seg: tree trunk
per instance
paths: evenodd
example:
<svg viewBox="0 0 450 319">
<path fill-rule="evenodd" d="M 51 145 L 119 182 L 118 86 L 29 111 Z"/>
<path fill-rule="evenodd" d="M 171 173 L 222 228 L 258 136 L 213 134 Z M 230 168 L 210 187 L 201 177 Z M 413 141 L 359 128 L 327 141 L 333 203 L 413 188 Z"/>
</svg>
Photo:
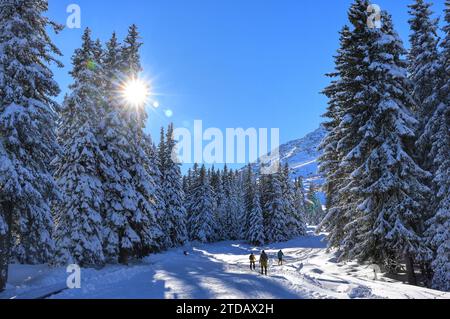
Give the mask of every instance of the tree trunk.
<svg viewBox="0 0 450 319">
<path fill-rule="evenodd" d="M 2 205 L 1 209 L 7 225 L 7 230 L 6 234 L 0 235 L 0 292 L 5 289 L 8 278 L 8 272 L 10 256 L 11 235 L 12 223 L 12 203 L 8 202 Z"/>
<path fill-rule="evenodd" d="M 417 279 L 415 274 L 413 258 L 408 254 L 406 254 L 405 257 L 406 269 L 407 273 L 408 283 L 411 285 L 417 285 Z"/>
<path fill-rule="evenodd" d="M 121 248 L 119 254 L 119 263 L 124 265 L 128 265 L 128 250 L 126 249 Z"/>
</svg>

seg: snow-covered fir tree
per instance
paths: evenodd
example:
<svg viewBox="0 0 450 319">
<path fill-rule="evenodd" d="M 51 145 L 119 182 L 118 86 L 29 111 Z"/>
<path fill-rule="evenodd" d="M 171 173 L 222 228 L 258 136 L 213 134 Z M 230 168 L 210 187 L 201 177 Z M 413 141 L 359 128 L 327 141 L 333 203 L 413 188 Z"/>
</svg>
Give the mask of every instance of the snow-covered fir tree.
<svg viewBox="0 0 450 319">
<path fill-rule="evenodd" d="M 102 98 L 98 84 L 100 57 L 91 38 L 91 31 L 87 28 L 83 35 L 82 47 L 76 50 L 72 59 L 73 67 L 71 74 L 74 80 L 70 87 L 71 93 L 65 100 L 58 132 L 58 136 L 62 151 L 56 162 L 56 179 L 62 194 L 62 198 L 55 207 L 56 240 L 58 251 L 59 262 L 67 264 L 75 263 L 81 265 L 101 265 L 105 263 L 105 258 L 103 252 L 103 221 L 101 208 L 104 198 L 102 185 L 108 165 L 101 149 L 101 144 L 98 139 L 98 132 L 100 120 L 103 113 L 102 108 Z"/>
<path fill-rule="evenodd" d="M 311 183 L 307 195 L 307 199 L 306 220 L 308 224 L 313 225 L 319 225 L 322 221 L 325 216 L 322 206 L 322 204 L 318 196 L 318 191 L 316 185 L 313 183 Z"/>
<path fill-rule="evenodd" d="M 186 210 L 184 206 L 185 196 L 182 185 L 182 178 L 180 166 L 175 157 L 176 155 L 175 150 L 176 144 L 173 136 L 174 132 L 173 124 L 170 124 L 165 139 L 160 142 L 165 145 L 160 147 L 160 163 L 162 178 L 163 199 L 165 207 L 165 213 L 168 224 L 163 226 L 164 231 L 168 234 L 170 242 L 172 247 L 177 247 L 185 244 L 188 240 L 188 235 L 186 225 Z"/>
<path fill-rule="evenodd" d="M 160 140 L 159 144 L 157 148 L 157 162 L 159 175 L 160 195 L 160 205 L 161 210 L 159 210 L 156 217 L 161 229 L 170 229 L 174 227 L 172 224 L 167 212 L 167 207 L 165 202 L 165 198 L 167 191 L 164 186 L 165 172 L 167 160 L 167 146 L 165 141 L 166 137 L 165 129 L 161 126 L 160 133 Z M 161 240 L 162 247 L 168 248 L 172 246 L 172 241 L 169 235 L 169 231 L 164 231 Z"/>
<path fill-rule="evenodd" d="M 214 217 L 217 222 L 215 223 L 216 229 L 216 240 L 223 240 L 226 236 L 223 225 L 225 224 L 224 219 L 226 215 L 227 203 L 227 199 L 224 192 L 223 185 L 223 179 L 222 174 L 220 170 L 215 171 L 213 167 L 211 178 L 211 185 L 213 190 L 214 196 Z"/>
<path fill-rule="evenodd" d="M 285 211 L 285 205 L 281 182 L 281 173 L 279 172 L 267 176 L 262 180 L 266 184 L 263 188 L 264 192 L 263 203 L 263 211 L 266 241 L 269 242 L 282 242 L 289 239 L 289 232 L 287 220 L 287 215 Z"/>
<path fill-rule="evenodd" d="M 428 259 L 430 253 L 421 237 L 423 219 L 422 202 L 430 190 L 421 182 L 430 175 L 418 166 L 412 155 L 415 138 L 414 130 L 417 124 L 411 112 L 414 108 L 414 101 L 410 93 L 410 87 L 407 77 L 406 64 L 402 57 L 405 53 L 402 43 L 394 29 L 390 15 L 383 13 L 383 27 L 379 29 L 371 29 L 368 41 L 368 64 L 365 70 L 368 85 L 366 90 L 360 93 L 365 97 L 365 104 L 371 107 L 363 112 L 367 121 L 358 129 L 363 138 L 352 152 L 357 153 L 359 166 L 351 173 L 352 182 L 358 205 L 354 223 L 359 231 L 358 240 L 349 255 L 364 260 L 383 261 L 390 257 L 406 261 L 409 275 L 409 282 L 414 283 L 413 261 Z"/>
<path fill-rule="evenodd" d="M 290 238 L 306 234 L 305 212 L 302 208 L 299 202 L 298 194 L 296 192 L 296 188 L 290 176 L 290 169 L 287 163 L 280 174 L 281 178 L 282 190 L 284 197 L 285 212 L 287 220 L 287 225 Z"/>
<path fill-rule="evenodd" d="M 318 230 L 325 228 L 328 232 L 328 242 L 330 247 L 335 247 L 339 248 L 344 236 L 344 229 L 348 223 L 348 219 L 345 213 L 345 207 L 348 207 L 343 200 L 342 191 L 342 186 L 345 180 L 350 175 L 340 166 L 348 143 L 341 143 L 341 139 L 346 135 L 346 128 L 348 121 L 343 118 L 343 111 L 348 108 L 352 100 L 351 95 L 352 82 L 354 81 L 351 71 L 352 67 L 353 57 L 350 52 L 352 46 L 350 30 L 348 26 L 344 26 L 340 33 L 340 47 L 335 58 L 335 72 L 326 75 L 333 79 L 331 84 L 322 92 L 329 98 L 327 111 L 324 115 L 329 121 L 322 124 L 327 129 L 327 134 L 319 148 L 324 152 L 319 159 L 320 164 L 319 171 L 325 176 L 325 182 L 323 187 L 326 197 L 327 214 L 319 226 Z"/>
<path fill-rule="evenodd" d="M 50 208 L 50 202 L 57 197 L 57 188 L 51 173 L 50 163 L 58 148 L 55 135 L 57 103 L 52 99 L 59 94 L 59 87 L 53 79 L 53 74 L 48 65 L 53 62 L 58 66 L 62 65 L 54 58 L 61 53 L 51 41 L 47 32 L 52 25 L 57 32 L 60 28 L 43 15 L 48 10 L 48 3 L 44 0 L 22 2 L 14 1 L 2 1 L 0 15 L 0 136 L 0 218 L 0 291 L 4 288 L 7 279 L 13 235 L 15 244 L 14 250 L 16 258 L 25 263 L 45 263 L 53 258 L 54 244 L 52 237 L 53 223 Z"/>
<path fill-rule="evenodd" d="M 325 186 L 326 193 L 332 195 L 327 201 L 328 214 L 323 223 L 329 233 L 329 240 L 330 246 L 340 248 L 340 257 L 345 259 L 356 244 L 359 230 L 353 221 L 358 211 L 356 205 L 358 199 L 353 190 L 353 180 L 351 176 L 352 172 L 360 166 L 362 162 L 361 142 L 364 138 L 359 129 L 368 123 L 368 106 L 366 102 L 367 72 L 370 30 L 367 24 L 368 15 L 367 10 L 370 3 L 366 0 L 355 0 L 347 14 L 352 28 L 344 28 L 341 32 L 341 46 L 337 55 L 335 65 L 335 81 L 324 92 L 330 99 L 328 112 L 331 122 L 331 127 L 325 122 L 325 126 L 329 132 L 321 148 L 329 142 L 330 149 L 324 150 L 324 155 L 321 159 L 321 168 L 328 179 Z M 333 193 L 333 189 L 340 190 Z M 336 126 L 333 132 L 333 126 Z"/>
<path fill-rule="evenodd" d="M 435 108 L 436 94 L 436 83 L 438 68 L 438 43 L 437 28 L 438 21 L 432 18 L 431 3 L 427 3 L 423 0 L 415 0 L 414 4 L 409 6 L 411 18 L 409 21 L 411 32 L 410 38 L 411 48 L 408 56 L 409 60 L 408 67 L 409 76 L 412 81 L 412 94 L 416 102 L 416 108 L 417 118 L 423 123 L 427 122 Z"/>
<path fill-rule="evenodd" d="M 383 12 L 382 29 L 371 29 L 366 25 L 368 1 L 356 0 L 348 13 L 352 28 L 341 31 L 341 48 L 336 59 L 336 79 L 325 92 L 331 100 L 328 115 L 332 121 L 328 126 L 330 133 L 327 138 L 331 144 L 322 159 L 326 174 L 336 181 L 340 191 L 331 206 L 340 218 L 330 218 L 332 244 L 341 248 L 341 258 L 355 258 L 383 263 L 390 259 L 407 262 L 410 282 L 414 282 L 413 273 L 413 262 L 428 260 L 430 252 L 425 245 L 422 237 L 424 216 L 421 205 L 430 191 L 423 182 L 430 175 L 418 166 L 414 158 L 415 131 L 419 124 L 411 114 L 416 107 L 406 69 L 407 65 L 403 59 L 405 52 L 401 41 L 394 30 L 390 16 Z"/>
<path fill-rule="evenodd" d="M 447 0 L 445 10 L 445 24 L 443 31 L 445 36 L 441 44 L 442 52 L 440 59 L 440 78 L 437 91 L 439 104 L 425 129 L 425 134 L 431 135 L 431 141 L 432 145 L 429 158 L 434 160 L 432 164 L 434 176 L 433 182 L 434 192 L 436 195 L 434 216 L 427 223 L 428 228 L 426 233 L 430 244 L 434 252 L 434 259 L 432 265 L 434 274 L 432 280 L 432 284 L 433 288 L 446 291 L 450 291 L 450 177 L 450 160 L 448 154 L 450 154 L 450 1 Z"/>
<path fill-rule="evenodd" d="M 254 199 L 256 191 L 256 179 L 253 173 L 253 169 L 252 169 L 251 165 L 247 165 L 243 173 L 243 194 L 244 198 L 245 214 L 243 222 L 243 227 L 244 237 L 247 237 L 248 231 L 250 227 L 250 215 L 252 211 L 253 207 Z"/>
<path fill-rule="evenodd" d="M 187 214 L 187 219 L 188 223 L 187 225 L 187 229 L 189 237 L 190 238 L 191 231 L 191 227 L 190 222 L 192 215 L 192 210 L 191 208 L 194 202 L 194 195 L 193 193 L 194 187 L 198 178 L 199 172 L 199 167 L 197 163 L 195 163 L 192 168 L 189 169 L 185 179 L 184 194 L 185 192 L 185 206 Z"/>
<path fill-rule="evenodd" d="M 194 241 L 199 241 L 205 243 L 214 241 L 215 235 L 214 231 L 216 228 L 215 223 L 217 222 L 214 218 L 214 204 L 213 193 L 205 166 L 202 166 L 193 184 L 192 196 L 190 205 L 189 220 L 190 239 Z"/>
<path fill-rule="evenodd" d="M 307 226 L 306 217 L 307 207 L 305 191 L 303 181 L 301 177 L 295 179 L 294 184 L 294 207 L 296 211 L 297 211 L 299 215 L 302 228 L 299 229 L 299 235 L 303 236 L 307 234 Z"/>
<path fill-rule="evenodd" d="M 157 189 L 155 185 L 157 182 L 148 170 L 151 161 L 146 157 L 144 128 L 146 117 L 144 106 L 129 105 L 120 98 L 120 87 L 123 82 L 137 77 L 140 70 L 139 52 L 140 44 L 135 26 L 131 26 L 125 43 L 121 48 L 114 34 L 107 46 L 108 49 L 104 60 L 105 76 L 108 107 L 103 125 L 104 135 L 104 151 L 112 161 L 115 173 L 109 176 L 104 188 L 105 193 L 107 233 L 105 249 L 110 258 L 126 264 L 130 255 L 141 256 L 149 252 L 161 249 L 160 242 L 163 234 L 156 220 L 157 208 L 153 204 L 157 198 Z"/>
<path fill-rule="evenodd" d="M 435 135 L 432 132 L 436 130 L 436 125 L 434 117 L 437 108 L 439 104 L 438 93 L 439 79 L 440 73 L 438 52 L 437 19 L 432 19 L 431 4 L 421 0 L 416 0 L 414 4 L 410 5 L 410 11 L 411 19 L 409 20 L 411 31 L 410 40 L 411 46 L 408 63 L 409 76 L 412 81 L 412 94 L 417 105 L 415 110 L 416 116 L 419 121 L 419 125 L 417 132 L 418 139 L 416 143 L 417 151 L 415 152 L 419 162 L 422 167 L 434 173 L 436 169 L 432 155 L 431 148 L 433 144 L 433 139 Z M 434 214 L 436 201 L 435 197 L 436 189 L 434 188 L 435 191 L 429 193 L 429 197 L 425 198 L 423 202 L 423 211 L 427 213 L 424 217 L 425 220 Z M 431 179 L 423 181 L 429 186 L 433 187 Z M 421 267 L 429 272 L 429 262 Z M 429 277 L 425 272 L 425 277 Z"/>
<path fill-rule="evenodd" d="M 257 246 L 262 246 L 265 242 L 265 236 L 264 221 L 263 214 L 261 206 L 259 193 L 258 189 L 255 184 L 252 198 L 252 202 L 251 209 L 248 216 L 248 227 L 245 239 L 250 243 Z"/>
<path fill-rule="evenodd" d="M 229 240 L 234 240 L 240 238 L 241 234 L 241 224 L 244 207 L 243 206 L 243 199 L 241 198 L 241 194 L 238 188 L 239 186 L 239 182 L 233 170 L 229 170 L 226 166 L 222 175 L 223 189 L 225 196 L 226 204 L 225 213 L 222 219 L 222 224 L 224 235 L 224 239 Z"/>
</svg>

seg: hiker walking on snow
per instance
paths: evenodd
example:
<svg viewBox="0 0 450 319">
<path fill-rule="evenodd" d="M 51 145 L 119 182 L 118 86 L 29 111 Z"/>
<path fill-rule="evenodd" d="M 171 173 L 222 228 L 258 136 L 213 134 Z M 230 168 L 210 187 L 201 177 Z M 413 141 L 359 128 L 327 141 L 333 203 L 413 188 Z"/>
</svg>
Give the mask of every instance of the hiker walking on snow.
<svg viewBox="0 0 450 319">
<path fill-rule="evenodd" d="M 283 265 L 283 260 L 284 254 L 281 249 L 278 253 L 278 265 Z"/>
<path fill-rule="evenodd" d="M 264 250 L 263 250 L 260 256 L 260 260 L 259 261 L 261 268 L 261 274 L 264 275 L 264 273 L 267 277 L 268 261 L 268 257 Z"/>
<path fill-rule="evenodd" d="M 250 262 L 250 269 L 252 270 L 256 270 L 256 256 L 252 253 L 249 258 Z"/>
</svg>

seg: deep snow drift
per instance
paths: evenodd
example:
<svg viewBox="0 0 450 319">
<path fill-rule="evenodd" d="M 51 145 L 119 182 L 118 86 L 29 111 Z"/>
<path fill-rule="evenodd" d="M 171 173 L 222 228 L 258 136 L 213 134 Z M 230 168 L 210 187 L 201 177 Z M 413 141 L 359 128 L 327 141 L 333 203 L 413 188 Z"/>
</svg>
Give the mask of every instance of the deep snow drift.
<svg viewBox="0 0 450 319">
<path fill-rule="evenodd" d="M 315 236 L 311 231 L 310 236 L 265 247 L 271 259 L 268 278 L 249 270 L 248 257 L 251 252 L 258 254 L 260 249 L 243 243 L 227 242 L 206 245 L 200 244 L 188 247 L 189 255 L 185 256 L 182 248 L 149 257 L 143 261 L 126 267 L 120 266 L 108 266 L 101 270 L 83 269 L 81 289 L 66 290 L 66 279 L 68 275 L 63 268 L 50 268 L 46 266 L 25 266 L 13 265 L 7 290 L 0 294 L 0 298 L 36 298 L 40 297 L 57 298 L 171 298 L 179 299 L 227 298 L 271 298 L 275 299 L 284 298 L 413 298 L 450 298 L 450 294 L 408 285 L 378 275 L 378 279 L 374 281 L 374 271 L 370 266 L 353 263 L 341 264 L 336 263 L 331 253 L 326 252 L 323 236 Z M 275 258 L 278 249 L 283 249 L 286 259 L 285 266 L 277 266 Z M 56 290 L 60 292 L 51 296 Z"/>
</svg>

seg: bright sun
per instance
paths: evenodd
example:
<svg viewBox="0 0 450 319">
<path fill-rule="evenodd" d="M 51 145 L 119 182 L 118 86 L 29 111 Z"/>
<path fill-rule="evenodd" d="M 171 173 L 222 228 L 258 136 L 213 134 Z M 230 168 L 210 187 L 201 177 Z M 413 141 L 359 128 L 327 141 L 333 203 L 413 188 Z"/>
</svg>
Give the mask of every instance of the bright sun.
<svg viewBox="0 0 450 319">
<path fill-rule="evenodd" d="M 133 106 L 139 106 L 144 105 L 147 101 L 150 95 L 149 85 L 145 82 L 143 80 L 134 78 L 124 83 L 123 88 L 123 97 L 127 103 Z"/>
</svg>

